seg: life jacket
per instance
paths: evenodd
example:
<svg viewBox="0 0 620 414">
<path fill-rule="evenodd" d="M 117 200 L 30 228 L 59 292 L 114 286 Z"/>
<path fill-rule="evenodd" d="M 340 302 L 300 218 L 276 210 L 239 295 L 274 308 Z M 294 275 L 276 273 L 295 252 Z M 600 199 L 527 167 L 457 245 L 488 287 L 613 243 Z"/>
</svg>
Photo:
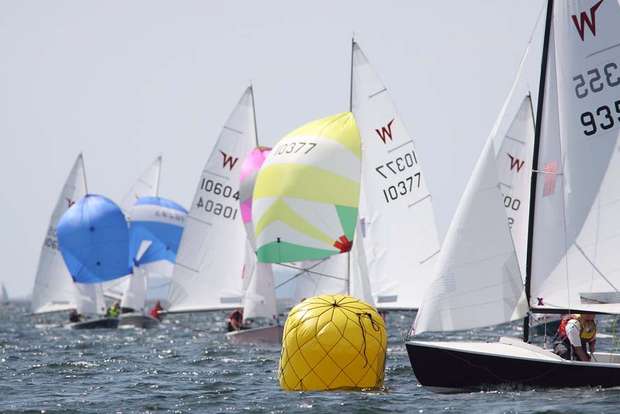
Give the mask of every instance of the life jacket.
<svg viewBox="0 0 620 414">
<path fill-rule="evenodd" d="M 575 314 L 573 315 L 565 315 L 562 319 L 558 328 L 557 336 L 562 340 L 567 339 L 566 330 L 566 326 L 569 321 L 575 319 L 579 321 L 581 328 L 580 333 L 580 337 L 582 341 L 589 342 L 595 338 L 597 329 L 595 320 L 583 320 L 580 314 Z"/>
</svg>

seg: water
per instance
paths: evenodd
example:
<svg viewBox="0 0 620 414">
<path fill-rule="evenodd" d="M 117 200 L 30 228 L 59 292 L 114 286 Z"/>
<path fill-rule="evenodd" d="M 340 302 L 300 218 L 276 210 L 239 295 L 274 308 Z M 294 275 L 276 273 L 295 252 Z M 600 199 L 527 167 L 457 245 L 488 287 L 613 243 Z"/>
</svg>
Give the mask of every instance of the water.
<svg viewBox="0 0 620 414">
<path fill-rule="evenodd" d="M 302 393 L 280 391 L 277 380 L 278 347 L 234 346 L 228 343 L 222 333 L 225 313 L 173 316 L 157 330 L 124 330 L 74 331 L 53 325 L 43 326 L 45 320 L 28 317 L 26 304 L 8 309 L 0 309 L 0 412 L 7 412 L 182 412 L 333 413 L 337 412 L 386 413 L 484 412 L 489 413 L 595 413 L 618 412 L 620 389 L 506 390 L 449 395 L 434 394 L 419 386 L 411 369 L 403 343 L 403 336 L 409 327 L 411 315 L 406 313 L 393 313 L 388 316 L 389 343 L 384 392 L 344 392 Z M 478 331 L 474 337 L 492 339 L 505 334 L 519 335 L 518 324 Z M 600 340 L 599 347 L 609 349 L 614 346 L 613 339 Z M 609 320 L 601 324 L 601 331 L 609 333 L 613 326 Z"/>
</svg>

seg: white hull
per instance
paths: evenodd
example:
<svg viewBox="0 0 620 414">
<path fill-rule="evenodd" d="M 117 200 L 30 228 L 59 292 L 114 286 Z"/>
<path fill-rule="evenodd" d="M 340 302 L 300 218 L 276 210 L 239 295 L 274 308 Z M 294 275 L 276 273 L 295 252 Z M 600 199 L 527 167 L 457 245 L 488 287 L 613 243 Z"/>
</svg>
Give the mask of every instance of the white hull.
<svg viewBox="0 0 620 414">
<path fill-rule="evenodd" d="M 271 344 L 281 344 L 283 333 L 283 326 L 271 326 L 267 327 L 264 327 L 230 332 L 226 334 L 227 339 L 234 344 L 254 344 L 258 343 Z"/>
</svg>

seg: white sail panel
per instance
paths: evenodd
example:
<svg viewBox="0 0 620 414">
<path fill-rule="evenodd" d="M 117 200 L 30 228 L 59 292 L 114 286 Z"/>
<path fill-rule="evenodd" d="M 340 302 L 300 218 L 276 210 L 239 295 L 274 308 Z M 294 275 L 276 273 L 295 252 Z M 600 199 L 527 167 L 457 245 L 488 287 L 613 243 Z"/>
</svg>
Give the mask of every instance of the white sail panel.
<svg viewBox="0 0 620 414">
<path fill-rule="evenodd" d="M 271 264 L 267 263 L 255 263 L 254 272 L 250 280 L 249 285 L 244 295 L 243 302 L 244 314 L 243 316 L 244 320 L 262 318 L 271 320 L 275 320 L 277 316 L 277 312 L 275 290 L 273 273 Z"/>
<path fill-rule="evenodd" d="M 141 267 L 133 267 L 133 273 L 129 279 L 122 297 L 121 304 L 121 308 L 126 308 L 131 309 L 136 312 L 143 312 L 145 307 L 147 288 L 146 275 L 146 270 Z"/>
<path fill-rule="evenodd" d="M 349 256 L 350 263 L 349 286 L 349 295 L 362 300 L 372 306 L 376 306 L 372 292 L 370 282 L 367 258 L 365 252 L 364 240 L 359 219 L 356 228 L 356 237 L 354 240 L 352 249 Z"/>
<path fill-rule="evenodd" d="M 531 175 L 531 162 L 533 155 L 534 129 L 534 123 L 531 100 L 529 95 L 523 98 L 519 109 L 503 139 L 499 143 L 495 141 L 497 150 L 495 156 L 504 205 L 508 218 L 508 222 L 512 235 L 519 260 L 519 265 L 523 278 L 525 279 L 529 214 Z"/>
<path fill-rule="evenodd" d="M 353 43 L 352 92 L 352 109 L 359 127 L 362 140 L 362 184 L 365 206 L 359 215 L 364 218 L 366 251 L 368 258 L 372 289 L 378 308 L 418 308 L 424 293 L 432 279 L 436 256 L 439 250 L 439 242 L 430 193 L 427 188 L 412 136 L 407 132 L 385 87 L 370 65 L 366 57 L 358 45 Z"/>
<path fill-rule="evenodd" d="M 555 2 L 549 52 L 539 156 L 533 241 L 531 288 L 531 304 L 533 308 L 607 311 L 620 312 L 620 305 L 591 305 L 583 303 L 580 297 L 582 293 L 619 291 L 620 287 L 620 267 L 616 256 L 620 245 L 620 217 L 617 213 L 620 205 L 620 165 L 618 141 L 620 130 L 620 50 L 618 43 L 620 32 L 620 7 L 617 2 L 573 1 Z"/>
<path fill-rule="evenodd" d="M 255 141 L 255 130 L 252 89 L 248 88 L 227 121 L 202 172 L 190 211 L 187 217 L 176 261 L 169 295 L 170 311 L 188 311 L 226 309 L 240 306 L 243 292 L 242 285 L 242 276 L 245 252 L 243 247 L 246 240 L 246 235 L 241 219 L 238 200 L 239 175 L 243 158 L 251 149 Z"/>
<path fill-rule="evenodd" d="M 119 206 L 127 215 L 137 200 L 143 197 L 152 196 L 158 196 L 159 192 L 159 185 L 161 173 L 162 157 L 158 156 L 153 162 L 138 178 L 131 188 L 124 196 Z"/>
<path fill-rule="evenodd" d="M 85 172 L 82 154 L 80 154 L 74 163 L 61 191 L 53 211 L 48 228 L 46 237 L 42 246 L 32 296 L 31 308 L 33 313 L 45 313 L 73 309 L 77 308 L 79 303 L 92 301 L 90 294 L 83 295 L 74 282 L 67 269 L 59 249 L 56 233 L 56 227 L 61 217 L 70 206 L 86 194 Z M 102 298 L 96 298 L 95 302 L 102 301 Z"/>
<path fill-rule="evenodd" d="M 509 228 L 500 190 L 492 143 L 489 139 L 476 165 L 446 236 L 442 250 L 439 255 L 435 279 L 427 291 L 414 324 L 414 332 L 461 330 L 494 325 L 522 318 L 527 314 L 528 309 L 517 259 Z"/>
</svg>

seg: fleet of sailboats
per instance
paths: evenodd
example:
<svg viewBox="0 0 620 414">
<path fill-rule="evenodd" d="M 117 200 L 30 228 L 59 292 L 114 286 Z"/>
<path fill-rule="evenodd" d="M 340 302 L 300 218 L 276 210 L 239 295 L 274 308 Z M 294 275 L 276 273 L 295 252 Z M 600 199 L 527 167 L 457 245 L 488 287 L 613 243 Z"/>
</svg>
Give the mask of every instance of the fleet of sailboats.
<svg viewBox="0 0 620 414">
<path fill-rule="evenodd" d="M 78 156 L 56 202 L 41 251 L 32 298 L 33 315 L 72 310 L 95 318 L 74 327 L 156 326 L 159 321 L 145 314 L 148 275 L 160 273 L 171 278 L 167 314 L 244 309 L 243 321 L 252 327 L 227 334 L 233 343 L 282 341 L 278 289 L 287 288 L 286 304 L 295 304 L 313 295 L 343 293 L 355 296 L 382 310 L 417 310 L 411 338 L 405 343 L 413 370 L 420 383 L 437 392 L 485 388 L 502 384 L 551 387 L 620 385 L 620 354 L 596 351 L 591 362 L 565 360 L 544 348 L 529 343 L 531 316 L 580 312 L 620 315 L 620 270 L 616 260 L 620 226 L 620 148 L 618 142 L 620 119 L 620 5 L 610 1 L 548 0 L 540 45 L 531 42 L 508 98 L 476 164 L 441 248 L 434 216 L 433 205 L 413 136 L 408 132 L 386 88 L 357 42 L 351 44 L 349 111 L 308 122 L 287 134 L 272 148 L 259 146 L 253 87 L 247 88 L 225 123 L 201 173 L 189 212 L 173 201 L 159 197 L 161 156 L 144 172 L 119 204 L 87 191 L 83 156 Z M 418 337 L 426 332 L 452 332 L 479 328 L 523 320 L 523 339 L 503 338 L 496 342 L 426 341 Z M 118 318 L 100 318 L 105 312 L 104 292 L 127 312 Z M 284 281 L 275 283 L 274 266 L 288 270 Z M 530 78 L 535 53 L 540 48 L 537 79 Z M 2 304 L 9 300 L 2 284 Z"/>
</svg>

